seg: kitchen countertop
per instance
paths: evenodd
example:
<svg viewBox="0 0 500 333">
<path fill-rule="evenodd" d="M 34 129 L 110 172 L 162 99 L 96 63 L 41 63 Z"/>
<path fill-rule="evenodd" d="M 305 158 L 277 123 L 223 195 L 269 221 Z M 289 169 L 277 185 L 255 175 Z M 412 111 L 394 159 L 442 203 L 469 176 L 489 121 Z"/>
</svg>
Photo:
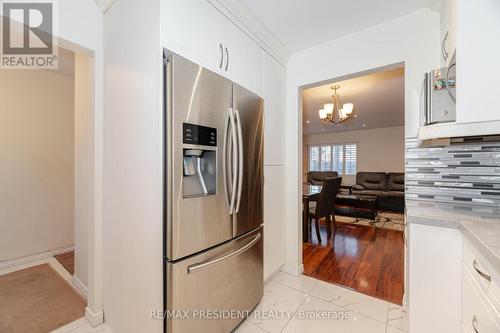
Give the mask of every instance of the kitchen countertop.
<svg viewBox="0 0 500 333">
<path fill-rule="evenodd" d="M 485 257 L 489 261 L 496 267 L 500 267 L 500 208 L 496 208 L 477 206 L 468 206 L 464 205 L 414 201 L 407 200 L 407 219 L 409 224 L 421 224 L 442 227 L 454 228 L 459 229 L 462 233 Z"/>
</svg>

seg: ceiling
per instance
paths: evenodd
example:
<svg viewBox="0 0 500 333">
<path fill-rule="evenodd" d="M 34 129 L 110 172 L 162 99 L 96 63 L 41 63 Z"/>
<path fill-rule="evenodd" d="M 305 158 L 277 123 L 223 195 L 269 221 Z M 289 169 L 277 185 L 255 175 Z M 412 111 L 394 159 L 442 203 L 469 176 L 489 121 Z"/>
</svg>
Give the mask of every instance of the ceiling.
<svg viewBox="0 0 500 333">
<path fill-rule="evenodd" d="M 370 27 L 432 5 L 436 0 L 239 0 L 292 52 L 296 52 Z"/>
<path fill-rule="evenodd" d="M 350 79 L 310 88 L 303 90 L 303 134 L 310 134 L 370 129 L 399 126 L 404 126 L 404 68 L 389 69 Z M 325 125 L 319 120 L 318 110 L 322 108 L 324 104 L 331 102 L 332 91 L 331 86 L 335 84 L 339 84 L 340 103 L 353 103 L 356 116 L 338 125 Z"/>
</svg>

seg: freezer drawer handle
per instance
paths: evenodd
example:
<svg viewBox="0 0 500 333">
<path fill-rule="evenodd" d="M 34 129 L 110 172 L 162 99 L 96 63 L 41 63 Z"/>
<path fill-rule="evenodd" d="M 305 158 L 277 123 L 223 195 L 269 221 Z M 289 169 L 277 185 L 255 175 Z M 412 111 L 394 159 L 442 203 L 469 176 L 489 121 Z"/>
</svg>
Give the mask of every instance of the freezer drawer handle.
<svg viewBox="0 0 500 333">
<path fill-rule="evenodd" d="M 261 239 L 261 235 L 260 233 L 257 235 L 247 244 L 235 251 L 222 256 L 212 260 L 206 262 L 200 263 L 195 264 L 188 266 L 188 274 L 192 273 L 199 270 L 203 269 L 214 264 L 216 264 L 232 257 L 243 253 L 250 249 L 253 246 Z"/>
</svg>

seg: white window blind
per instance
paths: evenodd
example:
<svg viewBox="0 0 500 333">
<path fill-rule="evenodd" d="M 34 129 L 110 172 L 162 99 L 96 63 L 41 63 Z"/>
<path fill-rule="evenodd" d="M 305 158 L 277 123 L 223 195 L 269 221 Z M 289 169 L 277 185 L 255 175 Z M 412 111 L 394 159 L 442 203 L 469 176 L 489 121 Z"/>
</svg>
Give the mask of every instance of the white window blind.
<svg viewBox="0 0 500 333">
<path fill-rule="evenodd" d="M 319 151 L 320 147 L 316 146 L 312 146 L 311 148 L 310 146 L 309 157 L 309 169 L 312 171 L 320 170 L 320 156 Z"/>
<path fill-rule="evenodd" d="M 357 145 L 355 144 L 349 144 L 344 146 L 345 150 L 345 170 L 346 170 L 345 174 L 348 175 L 354 175 L 356 174 L 357 154 Z"/>
<path fill-rule="evenodd" d="M 333 167 L 330 171 L 336 171 L 340 175 L 344 174 L 343 173 L 343 158 L 344 154 L 343 150 L 343 146 L 339 145 L 335 145 L 334 147 L 333 145 L 333 158 L 334 162 Z"/>
<path fill-rule="evenodd" d="M 333 144 L 331 145 L 315 145 L 309 147 L 309 171 L 336 171 L 340 175 L 355 175 L 357 171 L 357 144 Z"/>
<path fill-rule="evenodd" d="M 320 171 L 328 171 L 332 170 L 332 146 L 321 146 L 321 158 Z"/>
</svg>

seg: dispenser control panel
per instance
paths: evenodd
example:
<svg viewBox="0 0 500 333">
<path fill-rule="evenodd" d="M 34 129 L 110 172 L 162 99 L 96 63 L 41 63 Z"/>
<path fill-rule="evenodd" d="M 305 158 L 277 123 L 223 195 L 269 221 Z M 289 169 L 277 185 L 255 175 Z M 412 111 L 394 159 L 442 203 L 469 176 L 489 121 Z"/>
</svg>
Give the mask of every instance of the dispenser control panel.
<svg viewBox="0 0 500 333">
<path fill-rule="evenodd" d="M 183 144 L 190 144 L 217 147 L 217 129 L 209 127 L 187 123 L 183 123 Z"/>
</svg>

